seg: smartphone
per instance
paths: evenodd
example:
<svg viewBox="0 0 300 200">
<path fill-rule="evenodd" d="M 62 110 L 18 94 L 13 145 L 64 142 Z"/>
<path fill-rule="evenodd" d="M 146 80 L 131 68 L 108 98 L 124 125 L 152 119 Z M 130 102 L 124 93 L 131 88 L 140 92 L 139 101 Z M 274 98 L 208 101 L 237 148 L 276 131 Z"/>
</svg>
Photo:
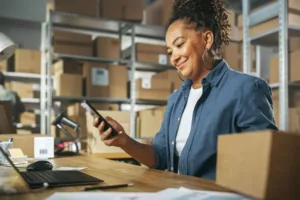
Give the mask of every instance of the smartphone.
<svg viewBox="0 0 300 200">
<path fill-rule="evenodd" d="M 88 112 L 91 114 L 94 119 L 98 118 L 99 120 L 99 122 L 98 127 L 102 121 L 105 123 L 104 130 L 105 131 L 109 129 L 110 127 L 112 130 L 112 131 L 109 137 L 109 139 L 110 139 L 118 135 L 118 132 L 106 121 L 104 117 L 100 115 L 92 105 L 86 100 L 85 100 L 81 102 L 81 106 Z"/>
</svg>

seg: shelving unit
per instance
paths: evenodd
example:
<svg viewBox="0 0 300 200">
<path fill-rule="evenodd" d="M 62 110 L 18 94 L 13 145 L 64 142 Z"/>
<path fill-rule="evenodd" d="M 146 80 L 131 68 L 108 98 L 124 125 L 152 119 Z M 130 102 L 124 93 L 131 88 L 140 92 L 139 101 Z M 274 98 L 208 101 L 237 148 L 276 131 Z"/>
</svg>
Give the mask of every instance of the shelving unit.
<svg viewBox="0 0 300 200">
<path fill-rule="evenodd" d="M 243 0 L 242 4 L 243 10 L 243 59 L 244 61 L 243 66 L 246 73 L 250 71 L 250 56 L 249 51 L 251 43 L 256 45 L 267 46 L 279 46 L 279 83 L 270 84 L 270 88 L 279 88 L 279 116 L 280 120 L 279 129 L 284 130 L 288 130 L 288 90 L 289 86 L 299 86 L 299 83 L 288 83 L 288 37 L 296 36 L 300 36 L 300 27 L 289 26 L 287 20 L 288 8 L 286 0 L 278 0 L 273 3 L 267 5 L 260 9 L 255 10 L 250 13 L 250 9 L 255 1 L 253 0 Z M 249 31 L 250 27 L 273 18 L 278 16 L 279 23 L 279 27 L 276 28 L 254 37 L 250 37 Z M 269 3 L 272 1 L 268 0 L 269 1 L 261 1 L 261 3 Z"/>
<path fill-rule="evenodd" d="M 169 69 L 174 69 L 173 67 L 166 65 L 136 62 L 135 57 L 136 53 L 135 44 L 136 39 L 140 38 L 163 41 L 165 33 L 165 28 L 158 26 L 147 26 L 140 24 L 129 22 L 95 18 L 73 14 L 54 11 L 50 11 L 47 20 L 43 25 L 42 32 L 42 58 L 41 81 L 41 133 L 49 134 L 50 130 L 52 106 L 53 102 L 70 103 L 79 102 L 85 99 L 89 100 L 93 103 L 98 103 L 129 104 L 131 105 L 130 115 L 131 127 L 135 126 L 135 119 L 136 115 L 135 110 L 135 105 L 166 105 L 167 101 L 136 100 L 135 89 L 135 81 L 130 81 L 130 93 L 131 95 L 129 99 L 100 98 L 96 97 L 52 97 L 52 89 L 53 85 L 51 80 L 52 62 L 59 59 L 66 58 L 82 61 L 95 62 L 102 62 L 106 63 L 126 65 L 130 71 L 130 76 L 131 80 L 135 80 L 135 71 L 148 71 L 157 72 Z M 102 58 L 73 55 L 59 54 L 52 52 L 52 37 L 53 30 L 59 30 L 83 33 L 93 35 L 97 35 L 100 33 L 107 33 L 118 37 L 121 44 L 124 39 L 130 38 L 130 58 L 126 57 L 121 53 L 122 57 L 121 59 L 114 60 Z M 135 138 L 135 129 L 133 127 L 129 136 Z M 120 45 L 120 52 L 123 52 L 126 48 Z"/>
</svg>

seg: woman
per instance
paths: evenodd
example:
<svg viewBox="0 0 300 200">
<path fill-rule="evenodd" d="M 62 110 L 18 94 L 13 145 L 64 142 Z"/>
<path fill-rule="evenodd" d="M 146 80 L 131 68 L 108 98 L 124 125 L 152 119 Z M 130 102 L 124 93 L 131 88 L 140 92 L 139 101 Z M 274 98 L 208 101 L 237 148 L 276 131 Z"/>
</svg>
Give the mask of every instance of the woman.
<svg viewBox="0 0 300 200">
<path fill-rule="evenodd" d="M 173 172 L 205 178 L 214 180 L 216 175 L 217 136 L 223 134 L 245 132 L 266 129 L 278 130 L 274 123 L 272 107 L 271 90 L 266 82 L 256 77 L 233 71 L 224 60 L 220 59 L 222 47 L 229 42 L 228 34 L 229 24 L 222 0 L 176 0 L 173 6 L 173 11 L 166 34 L 166 42 L 172 65 L 176 67 L 181 76 L 186 78 L 181 87 L 174 93 L 170 95 L 161 129 L 156 135 L 152 145 L 141 144 L 127 136 L 120 124 L 108 117 L 108 121 L 120 134 L 112 139 L 107 139 L 112 130 L 103 131 L 103 122 L 98 127 L 102 139 L 105 144 L 119 147 L 141 163 L 150 167 L 163 170 L 167 169 Z"/>
</svg>

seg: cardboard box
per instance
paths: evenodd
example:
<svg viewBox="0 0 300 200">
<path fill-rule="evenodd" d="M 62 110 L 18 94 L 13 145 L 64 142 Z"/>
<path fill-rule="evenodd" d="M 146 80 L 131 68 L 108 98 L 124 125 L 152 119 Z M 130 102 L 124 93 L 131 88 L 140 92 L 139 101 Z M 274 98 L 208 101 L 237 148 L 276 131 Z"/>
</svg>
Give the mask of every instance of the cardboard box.
<svg viewBox="0 0 300 200">
<path fill-rule="evenodd" d="M 102 63 L 85 63 L 83 68 L 84 72 L 83 73 L 86 80 L 86 96 L 95 97 L 99 97 L 122 98 L 127 98 L 127 79 L 128 81 L 127 72 L 127 66 L 120 66 L 110 65 Z"/>
<path fill-rule="evenodd" d="M 296 107 L 294 108 L 289 108 L 289 129 L 288 131 L 296 134 L 300 134 L 300 107 Z"/>
<path fill-rule="evenodd" d="M 21 148 L 25 156 L 26 155 L 30 158 L 53 158 L 54 156 L 54 138 L 46 135 L 34 134 L 26 134 L 22 135 L 14 134 L 0 134 L 0 141 L 7 141 L 9 138 L 13 138 L 13 148 Z M 39 154 L 39 152 L 44 153 L 46 154 Z"/>
<path fill-rule="evenodd" d="M 67 74 L 62 74 L 58 76 L 56 76 L 57 83 L 56 94 L 58 96 L 69 96 L 78 97 L 82 96 L 82 88 L 83 90 L 82 83 L 82 77 L 81 75 Z"/>
<path fill-rule="evenodd" d="M 67 60 L 60 60 L 54 63 L 53 67 L 54 69 L 54 73 L 55 75 L 68 74 L 82 74 L 82 67 L 80 63 L 74 60 L 70 60 L 66 59 Z"/>
<path fill-rule="evenodd" d="M 150 109 L 139 111 L 137 114 L 137 124 L 140 123 L 137 126 L 136 135 L 141 138 L 153 138 L 157 133 L 160 130 L 162 122 L 164 117 L 164 113 L 165 111 L 164 107 L 159 107 L 161 108 Z"/>
<path fill-rule="evenodd" d="M 19 95 L 20 98 L 33 98 L 34 96 L 34 94 L 33 85 L 29 83 L 18 82 L 12 81 L 13 82 L 9 82 L 11 83 L 7 85 L 9 89 L 15 92 Z"/>
<path fill-rule="evenodd" d="M 98 17 L 99 9 L 99 7 L 98 0 L 54 0 L 54 5 L 51 6 L 53 10 L 59 11 L 62 12 L 74 13 L 78 14 L 83 15 L 94 17 Z"/>
<path fill-rule="evenodd" d="M 98 37 L 94 42 L 94 55 L 101 58 L 114 59 L 119 59 L 120 57 L 120 47 L 119 40 L 114 38 L 104 37 Z"/>
<path fill-rule="evenodd" d="M 55 32 L 54 30 L 53 41 L 53 50 L 55 53 L 68 54 L 80 55 L 87 56 L 92 56 L 93 54 L 92 38 L 90 35 L 75 33 L 68 32 L 64 31 L 60 31 L 56 30 Z"/>
<path fill-rule="evenodd" d="M 171 93 L 175 91 L 181 87 L 182 83 L 182 81 L 179 76 L 177 71 L 175 70 L 167 70 L 163 72 L 161 72 L 155 75 L 155 77 L 158 77 L 162 79 L 167 79 L 171 85 L 171 91 L 170 91 Z"/>
<path fill-rule="evenodd" d="M 108 0 L 101 0 L 100 3 L 100 17 L 105 18 L 119 20 L 137 21 L 138 22 L 142 21 L 143 17 L 143 2 L 139 0 L 112 0 L 114 1 Z"/>
<path fill-rule="evenodd" d="M 79 103 L 74 103 L 76 104 L 69 105 L 67 108 L 67 115 L 70 116 L 86 116 L 86 112 Z M 105 110 L 118 111 L 119 109 L 119 105 L 117 104 L 99 103 L 92 103 L 92 106 L 97 110 Z"/>
<path fill-rule="evenodd" d="M 296 50 L 296 51 L 290 53 L 289 56 L 289 66 L 288 70 L 289 78 L 288 80 L 291 82 L 298 81 L 300 81 L 300 69 L 298 65 L 300 61 L 300 50 Z M 269 82 L 272 83 L 278 83 L 279 81 L 279 57 L 277 56 L 273 56 L 270 60 L 270 77 Z"/>
<path fill-rule="evenodd" d="M 34 112 L 25 112 L 21 114 L 20 119 L 20 123 L 22 124 L 29 125 L 36 124 L 36 116 Z"/>
<path fill-rule="evenodd" d="M 169 58 L 167 54 L 167 50 L 165 46 L 159 45 L 147 44 L 141 43 L 137 43 L 136 46 L 136 52 L 137 52 L 136 56 L 136 60 L 139 62 L 151 63 L 166 64 L 170 64 Z"/>
<path fill-rule="evenodd" d="M 5 72 L 8 71 L 8 67 L 7 60 L 3 60 L 5 61 L 1 61 L 0 64 L 0 70 L 1 72 Z"/>
<path fill-rule="evenodd" d="M 299 173 L 300 163 L 299 155 L 300 149 L 300 135 L 271 131 L 257 131 L 257 132 L 238 134 L 222 135 L 218 137 L 217 168 L 217 178 L 216 183 L 222 186 L 249 196 L 260 199 L 300 199 L 300 192 L 298 183 L 300 182 L 300 171 Z"/>
<path fill-rule="evenodd" d="M 87 129 L 88 152 L 91 153 L 119 153 L 124 152 L 121 148 L 115 147 L 109 147 L 107 146 L 101 141 L 98 129 L 94 127 L 93 128 L 93 123 L 94 119 L 91 115 L 87 115 Z M 130 113 L 125 111 L 101 111 L 100 109 L 99 113 L 105 117 L 108 116 L 112 118 L 122 125 L 124 129 L 127 134 L 130 134 Z"/>
<path fill-rule="evenodd" d="M 8 64 L 10 69 L 14 69 L 15 72 L 32 73 L 36 73 L 40 74 L 41 73 L 40 68 L 41 70 L 41 53 L 39 50 L 23 49 L 16 49 L 16 50 L 13 56 L 9 59 Z"/>
<path fill-rule="evenodd" d="M 171 86 L 169 82 L 169 80 L 158 77 L 152 76 L 152 78 L 148 79 L 145 78 L 143 79 L 140 78 L 136 80 L 136 98 L 142 100 L 168 100 L 168 96 L 170 95 Z"/>
<path fill-rule="evenodd" d="M 144 19 L 143 23 L 147 25 L 155 25 L 166 26 L 171 15 L 171 7 L 173 3 L 173 0 L 156 0 L 145 8 L 144 13 Z"/>
</svg>

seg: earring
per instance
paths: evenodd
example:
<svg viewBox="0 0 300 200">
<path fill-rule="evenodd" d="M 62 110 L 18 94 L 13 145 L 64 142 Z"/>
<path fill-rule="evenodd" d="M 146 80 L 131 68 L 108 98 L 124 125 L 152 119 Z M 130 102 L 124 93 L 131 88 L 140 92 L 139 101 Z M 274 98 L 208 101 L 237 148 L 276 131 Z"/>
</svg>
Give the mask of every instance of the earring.
<svg viewBox="0 0 300 200">
<path fill-rule="evenodd" d="M 206 52 L 209 56 L 213 57 L 213 53 L 207 48 L 205 48 L 205 50 L 202 55 L 202 60 L 204 65 L 206 69 L 211 70 L 213 69 L 213 62 L 212 63 L 212 67 L 211 68 L 207 67 L 207 65 L 205 63 L 205 56 Z M 213 60 L 213 58 L 211 59 Z"/>
</svg>

